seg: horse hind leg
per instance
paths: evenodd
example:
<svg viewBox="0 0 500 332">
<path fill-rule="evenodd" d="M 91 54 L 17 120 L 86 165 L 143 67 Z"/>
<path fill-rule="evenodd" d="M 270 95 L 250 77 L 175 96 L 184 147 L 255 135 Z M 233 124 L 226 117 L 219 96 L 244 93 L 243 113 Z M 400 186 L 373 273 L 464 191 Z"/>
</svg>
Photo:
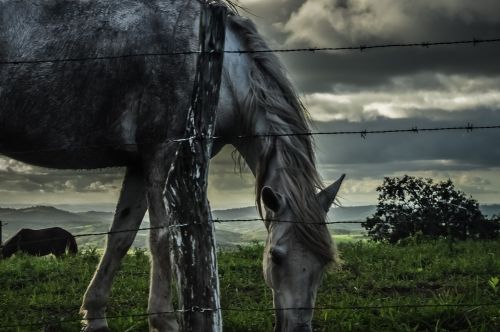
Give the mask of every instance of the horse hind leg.
<svg viewBox="0 0 500 332">
<path fill-rule="evenodd" d="M 148 309 L 150 331 L 158 332 L 173 331 L 178 331 L 179 328 L 173 308 L 172 304 L 171 283 L 170 246 L 169 221 L 164 199 L 165 199 L 164 191 L 170 166 L 175 158 L 175 152 L 177 148 L 177 143 L 171 143 L 158 148 L 147 154 L 147 197 L 150 220 L 152 228 L 150 232 L 151 264 L 151 272 L 150 289 Z"/>
<path fill-rule="evenodd" d="M 147 207 L 143 173 L 141 167 L 128 167 L 125 176 L 110 233 L 107 239 L 106 248 L 94 275 L 85 293 L 80 311 L 83 315 L 85 327 L 83 331 L 88 332 L 105 331 L 109 331 L 105 315 L 105 311 L 113 279 L 120 265 L 122 259 L 134 241 L 137 231 L 128 231 L 139 228 Z"/>
</svg>

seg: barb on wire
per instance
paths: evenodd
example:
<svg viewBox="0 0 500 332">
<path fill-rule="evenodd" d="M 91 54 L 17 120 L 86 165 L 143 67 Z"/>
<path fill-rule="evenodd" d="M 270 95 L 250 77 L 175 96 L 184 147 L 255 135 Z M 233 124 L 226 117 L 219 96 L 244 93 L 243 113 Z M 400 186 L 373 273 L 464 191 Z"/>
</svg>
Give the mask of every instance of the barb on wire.
<svg viewBox="0 0 500 332">
<path fill-rule="evenodd" d="M 367 138 L 368 134 L 383 134 L 406 133 L 438 132 L 445 131 L 460 131 L 464 130 L 469 133 L 475 130 L 479 130 L 500 129 L 500 125 L 478 126 L 469 123 L 464 126 L 437 127 L 419 128 L 416 126 L 410 128 L 394 129 L 366 130 L 368 129 L 347 131 L 326 131 L 310 132 L 288 133 L 244 134 L 246 135 L 230 135 L 206 137 L 197 136 L 182 138 L 173 138 L 161 142 L 127 143 L 115 143 L 87 145 L 74 145 L 69 148 L 58 148 L 25 150 L 17 151 L 12 150 L 2 152 L 5 154 L 14 155 L 18 155 L 38 153 L 50 153 L 62 151 L 73 151 L 89 149 L 116 149 L 128 147 L 137 147 L 158 144 L 164 144 L 172 142 L 182 143 L 197 139 L 204 140 L 227 140 L 225 141 L 252 139 L 280 137 L 312 136 L 343 135 L 360 135 L 363 140 Z"/>
<path fill-rule="evenodd" d="M 85 319 L 88 320 L 117 319 L 122 318 L 140 318 L 158 315 L 181 313 L 188 312 L 224 311 L 243 312 L 266 312 L 270 311 L 309 310 L 324 311 L 347 310 L 364 310 L 387 309 L 409 309 L 432 308 L 469 308 L 474 307 L 478 308 L 483 307 L 500 306 L 500 302 L 495 302 L 491 303 L 437 304 L 401 304 L 379 305 L 355 306 L 334 306 L 306 307 L 274 308 L 226 308 L 222 307 L 212 308 L 204 308 L 195 306 L 191 308 L 149 313 L 143 313 L 90 317 Z M 0 325 L 0 329 L 28 327 L 69 323 L 80 321 L 83 318 L 68 318 L 70 319 L 49 320 L 34 322 L 30 322 L 18 324 L 6 324 Z"/>
<path fill-rule="evenodd" d="M 362 139 L 366 139 L 367 134 L 367 130 L 366 129 L 360 132 L 360 134 Z"/>
<path fill-rule="evenodd" d="M 224 50 L 223 53 L 230 54 L 268 53 L 299 53 L 308 52 L 312 53 L 321 52 L 346 51 L 358 50 L 362 52 L 366 50 L 394 48 L 403 48 L 418 47 L 429 48 L 433 46 L 465 45 L 469 44 L 475 47 L 479 44 L 494 43 L 500 42 L 500 38 L 480 39 L 474 38 L 470 40 L 440 41 L 434 42 L 406 43 L 393 43 L 366 45 L 335 47 L 313 47 L 268 49 L 252 50 Z M 105 61 L 143 57 L 185 56 L 201 54 L 208 51 L 190 50 L 180 50 L 182 51 L 165 52 L 121 54 L 122 55 L 109 55 L 89 57 L 62 58 L 42 59 L 10 59 L 0 60 L 0 65 L 16 65 L 37 64 L 50 63 L 73 62 L 96 61 Z"/>
</svg>

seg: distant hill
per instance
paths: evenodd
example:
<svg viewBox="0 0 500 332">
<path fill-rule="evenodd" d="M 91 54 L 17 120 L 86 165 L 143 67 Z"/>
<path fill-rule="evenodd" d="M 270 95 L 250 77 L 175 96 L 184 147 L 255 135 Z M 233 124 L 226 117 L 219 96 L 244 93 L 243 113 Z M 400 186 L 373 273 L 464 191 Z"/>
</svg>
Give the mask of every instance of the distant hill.
<svg viewBox="0 0 500 332">
<path fill-rule="evenodd" d="M 34 206 L 30 207 L 17 209 L 7 208 L 0 208 L 0 220 L 7 222 L 30 222 L 58 223 L 94 221 L 107 221 L 112 219 L 113 215 L 112 213 L 92 211 L 75 213 L 63 210 L 50 206 Z"/>
<path fill-rule="evenodd" d="M 356 221 L 365 220 L 368 216 L 373 215 L 376 210 L 376 205 L 368 205 L 366 206 L 361 206 L 335 207 L 329 211 L 328 216 L 331 221 Z"/>
<path fill-rule="evenodd" d="M 78 212 L 74 214 L 76 214 L 81 218 L 85 220 L 106 221 L 110 221 L 114 218 L 114 213 L 108 212 L 92 211 L 89 211 L 85 212 Z"/>
<path fill-rule="evenodd" d="M 56 226 L 63 227 L 75 235 L 82 234 L 108 231 L 113 218 L 113 213 L 97 211 L 71 212 L 50 206 L 34 206 L 18 208 L 0 208 L 0 220 L 7 224 L 3 229 L 3 241 L 22 228 L 32 228 L 36 229 Z M 264 241 L 267 233 L 262 221 L 236 221 L 221 223 L 216 223 L 216 231 L 217 243 L 221 246 L 231 246 L 246 243 L 253 240 Z M 330 210 L 328 217 L 328 221 L 362 221 L 374 213 L 377 208 L 373 205 L 365 206 L 336 207 Z M 222 210 L 213 210 L 213 219 L 233 220 L 244 219 L 259 219 L 258 213 L 255 206 Z M 364 231 L 360 224 L 336 224 L 328 226 L 333 234 L 352 233 L 359 233 Z M 105 242 L 105 236 L 78 237 L 79 245 L 86 244 L 102 247 Z M 500 213 L 500 204 L 480 205 L 483 214 L 490 216 Z M 148 231 L 139 231 L 133 246 L 142 247 L 147 247 Z M 149 222 L 146 214 L 142 227 L 149 227 Z"/>
<path fill-rule="evenodd" d="M 251 219 L 258 218 L 258 212 L 256 206 L 251 206 L 245 207 L 230 209 L 222 210 L 216 210 L 212 211 L 213 218 L 216 219 Z"/>
<path fill-rule="evenodd" d="M 480 205 L 480 209 L 484 216 L 491 217 L 494 215 L 500 215 L 500 204 L 487 204 L 483 205 Z"/>
<path fill-rule="evenodd" d="M 376 206 L 372 205 L 365 206 L 357 206 L 339 207 L 335 207 L 329 211 L 328 216 L 333 221 L 349 221 L 364 220 L 368 216 L 373 214 L 376 210 Z M 214 218 L 225 219 L 249 219 L 258 218 L 258 212 L 255 206 L 251 206 L 249 207 L 245 207 L 232 209 L 220 210 L 214 210 L 212 213 Z"/>
<path fill-rule="evenodd" d="M 44 220 L 50 220 L 57 221 L 61 220 L 70 221 L 78 219 L 75 215 L 69 212 L 57 209 L 53 207 L 47 206 L 35 206 L 31 207 L 18 209 L 5 208 L 7 209 L 0 208 L 0 219 L 7 222 L 23 221 Z"/>
<path fill-rule="evenodd" d="M 376 212 L 376 205 L 368 205 L 366 206 L 359 206 L 337 207 L 334 208 L 329 211 L 329 218 L 333 221 L 355 221 L 364 220 L 368 217 L 372 215 Z M 480 205 L 480 209 L 482 213 L 486 216 L 490 217 L 494 215 L 500 215 L 500 204 L 486 204 L 484 205 Z"/>
<path fill-rule="evenodd" d="M 103 232 L 108 230 L 113 217 L 113 213 L 92 211 L 75 213 L 67 211 L 50 206 L 34 206 L 15 209 L 13 208 L 0 208 L 0 220 L 8 225 L 3 227 L 3 239 L 4 241 L 21 229 L 26 228 L 37 229 L 51 227 L 62 227 L 69 231 L 74 235 L 86 233 Z M 105 237 L 87 237 L 78 239 L 79 245 L 88 242 L 99 244 L 104 243 Z"/>
</svg>

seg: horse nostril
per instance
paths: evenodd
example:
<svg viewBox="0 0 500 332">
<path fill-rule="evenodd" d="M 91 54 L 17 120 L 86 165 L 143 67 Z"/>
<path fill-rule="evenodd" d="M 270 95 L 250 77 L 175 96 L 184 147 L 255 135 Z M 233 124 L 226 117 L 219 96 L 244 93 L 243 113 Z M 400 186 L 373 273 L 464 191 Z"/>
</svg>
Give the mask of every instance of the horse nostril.
<svg viewBox="0 0 500 332">
<path fill-rule="evenodd" d="M 304 323 L 303 324 L 299 324 L 294 327 L 293 332 L 312 332 L 312 328 L 311 328 L 310 324 Z"/>
</svg>

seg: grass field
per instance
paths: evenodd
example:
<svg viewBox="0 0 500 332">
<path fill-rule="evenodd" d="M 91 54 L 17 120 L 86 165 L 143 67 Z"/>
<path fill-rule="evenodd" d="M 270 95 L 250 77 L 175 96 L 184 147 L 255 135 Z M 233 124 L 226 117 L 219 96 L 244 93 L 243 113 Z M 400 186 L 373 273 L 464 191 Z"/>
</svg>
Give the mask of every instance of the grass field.
<svg viewBox="0 0 500 332">
<path fill-rule="evenodd" d="M 500 242 L 474 242 L 456 243 L 451 247 L 444 241 L 416 243 L 411 241 L 403 245 L 394 246 L 363 241 L 356 242 L 342 241 L 339 245 L 345 263 L 342 270 L 330 270 L 324 279 L 316 304 L 319 308 L 337 306 L 337 310 L 317 310 L 313 323 L 315 331 L 500 331 Z M 0 331 L 79 331 L 78 311 L 81 297 L 99 259 L 99 251 L 88 250 L 79 255 L 59 260 L 51 257 L 37 258 L 20 256 L 0 262 Z M 261 268 L 262 246 L 256 244 L 222 252 L 218 255 L 223 308 L 263 309 L 272 307 L 271 294 L 263 282 Z M 145 313 L 147 304 L 149 259 L 145 251 L 135 251 L 128 255 L 113 287 L 108 313 L 110 317 Z M 270 311 L 245 312 L 223 311 L 224 331 L 272 331 L 273 317 Z M 109 319 L 112 331 L 148 331 L 146 318 L 137 316 Z M 496 306 L 444 307 L 404 307 L 413 305 L 476 304 L 497 303 Z M 10 327 L 8 326 L 34 322 L 47 322 L 36 326 Z"/>
</svg>

